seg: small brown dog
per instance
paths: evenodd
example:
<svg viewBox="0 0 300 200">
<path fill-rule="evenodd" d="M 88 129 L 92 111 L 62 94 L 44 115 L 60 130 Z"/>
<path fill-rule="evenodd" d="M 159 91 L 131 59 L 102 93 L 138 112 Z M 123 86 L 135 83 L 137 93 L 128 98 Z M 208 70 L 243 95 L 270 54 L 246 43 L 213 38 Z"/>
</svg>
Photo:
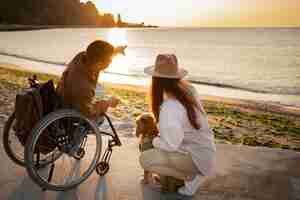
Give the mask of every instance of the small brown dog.
<svg viewBox="0 0 300 200">
<path fill-rule="evenodd" d="M 153 148 L 152 142 L 155 137 L 158 136 L 158 131 L 155 120 L 153 114 L 149 113 L 144 113 L 137 117 L 136 122 L 136 137 L 139 138 L 139 148 L 140 152 L 144 152 L 145 151 Z M 149 183 L 152 177 L 152 174 L 149 172 L 148 171 L 144 171 L 144 183 L 147 184 Z"/>
</svg>

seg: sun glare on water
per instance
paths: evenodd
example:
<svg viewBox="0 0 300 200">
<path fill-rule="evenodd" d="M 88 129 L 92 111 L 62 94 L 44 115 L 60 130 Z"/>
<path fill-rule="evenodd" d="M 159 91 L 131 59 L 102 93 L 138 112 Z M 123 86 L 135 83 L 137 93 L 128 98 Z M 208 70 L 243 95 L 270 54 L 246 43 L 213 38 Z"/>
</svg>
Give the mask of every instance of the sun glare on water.
<svg viewBox="0 0 300 200">
<path fill-rule="evenodd" d="M 128 55 L 124 56 L 122 55 L 118 55 L 116 56 L 115 56 L 108 70 L 108 71 L 117 73 L 128 74 L 128 68 L 130 65 L 131 64 L 130 59 Z M 127 34 L 126 29 L 114 28 L 112 28 L 108 33 L 107 37 L 107 41 L 114 45 L 115 47 L 117 46 L 124 45 L 128 45 Z M 126 52 L 129 50 L 127 49 L 124 51 Z"/>
<path fill-rule="evenodd" d="M 106 72 L 110 72 L 114 74 L 106 74 L 106 76 L 101 78 L 108 79 L 110 79 L 108 81 L 114 82 L 114 80 L 110 80 L 119 77 L 114 75 L 117 74 L 129 74 L 129 70 L 130 66 L 132 66 L 134 61 L 134 57 L 129 53 L 130 44 L 128 44 L 127 33 L 126 29 L 114 28 L 113 28 L 108 31 L 106 38 L 106 40 L 116 47 L 117 46 L 124 45 L 128 45 L 127 49 L 125 51 L 126 55 L 118 55 L 114 57 L 112 62 L 108 69 L 107 68 Z M 127 77 L 122 75 L 122 79 L 127 79 Z"/>
<path fill-rule="evenodd" d="M 109 30 L 107 34 L 107 38 L 108 42 L 109 42 L 115 46 L 124 45 L 128 45 L 127 34 L 127 33 L 126 29 L 117 28 L 113 28 Z"/>
</svg>

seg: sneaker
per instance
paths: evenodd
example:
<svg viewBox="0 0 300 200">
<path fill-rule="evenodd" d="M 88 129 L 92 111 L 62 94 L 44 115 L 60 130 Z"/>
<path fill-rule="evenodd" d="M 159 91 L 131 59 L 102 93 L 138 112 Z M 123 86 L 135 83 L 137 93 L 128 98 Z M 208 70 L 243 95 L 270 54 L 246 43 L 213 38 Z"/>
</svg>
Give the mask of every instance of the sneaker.
<svg viewBox="0 0 300 200">
<path fill-rule="evenodd" d="M 186 181 L 184 182 L 185 186 L 179 188 L 178 191 L 179 194 L 189 196 L 193 196 L 196 192 L 199 187 L 204 181 L 204 177 L 199 175 L 196 175 L 198 176 L 194 176 L 196 177 L 190 181 Z"/>
</svg>

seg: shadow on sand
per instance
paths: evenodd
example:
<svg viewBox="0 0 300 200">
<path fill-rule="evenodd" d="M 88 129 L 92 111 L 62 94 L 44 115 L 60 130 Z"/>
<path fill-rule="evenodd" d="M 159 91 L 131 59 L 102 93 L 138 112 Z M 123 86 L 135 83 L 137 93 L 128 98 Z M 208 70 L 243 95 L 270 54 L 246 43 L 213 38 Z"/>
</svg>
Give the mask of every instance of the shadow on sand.
<svg viewBox="0 0 300 200">
<path fill-rule="evenodd" d="M 24 176 L 19 179 L 24 178 L 19 182 L 20 184 L 8 195 L 8 200 L 41 200 L 45 199 L 62 200 L 77 200 L 82 199 L 82 197 L 92 196 L 96 200 L 107 200 L 107 185 L 105 177 L 97 177 L 97 182 L 94 187 L 87 185 L 81 187 L 81 185 L 72 189 L 65 191 L 58 191 L 60 192 L 52 191 L 44 191 L 37 185 L 33 182 L 29 176 Z M 65 179 L 66 182 L 72 178 L 80 175 L 80 164 L 72 169 L 72 173 Z M 48 174 L 49 167 L 46 167 L 39 172 L 44 175 Z M 83 184 L 86 182 L 82 183 Z"/>
</svg>

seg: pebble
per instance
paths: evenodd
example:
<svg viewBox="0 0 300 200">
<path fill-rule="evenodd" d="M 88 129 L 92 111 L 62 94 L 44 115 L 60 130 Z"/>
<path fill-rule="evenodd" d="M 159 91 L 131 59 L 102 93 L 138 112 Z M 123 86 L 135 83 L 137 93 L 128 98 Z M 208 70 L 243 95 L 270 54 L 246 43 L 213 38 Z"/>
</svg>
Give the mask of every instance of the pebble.
<svg viewBox="0 0 300 200">
<path fill-rule="evenodd" d="M 135 128 L 135 124 L 131 122 L 124 122 L 120 124 L 119 123 L 118 129 L 134 129 Z"/>
</svg>

